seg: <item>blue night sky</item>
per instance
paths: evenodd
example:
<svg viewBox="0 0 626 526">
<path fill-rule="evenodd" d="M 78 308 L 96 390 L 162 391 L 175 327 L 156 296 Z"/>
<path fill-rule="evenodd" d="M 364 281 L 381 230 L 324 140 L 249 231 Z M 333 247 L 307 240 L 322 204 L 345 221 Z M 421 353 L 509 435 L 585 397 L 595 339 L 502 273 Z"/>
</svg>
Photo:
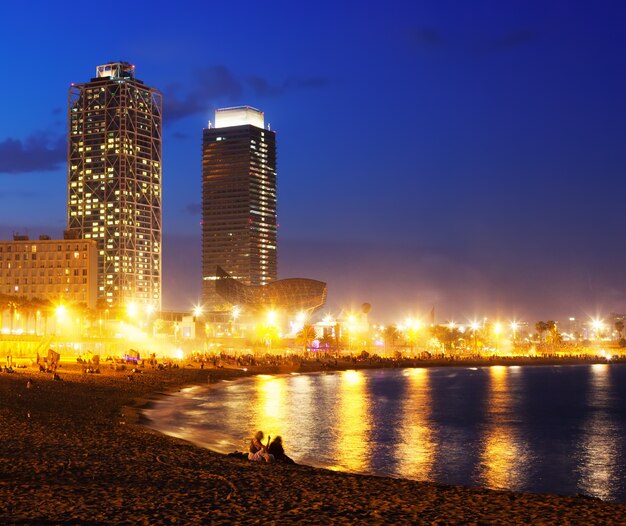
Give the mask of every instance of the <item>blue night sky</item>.
<svg viewBox="0 0 626 526">
<path fill-rule="evenodd" d="M 138 78 L 164 92 L 164 309 L 187 309 L 200 295 L 200 157 L 202 132 L 215 108 L 246 104 L 263 110 L 278 139 L 279 277 L 307 276 L 329 283 L 328 312 L 370 301 L 372 317 L 383 322 L 404 314 L 425 314 L 435 305 L 438 321 L 496 315 L 534 320 L 626 312 L 626 240 L 623 233 L 626 222 L 626 6 L 621 2 L 526 1 L 254 2 L 180 2 L 11 2 L 0 7 L 3 80 L 0 87 L 0 236 L 5 240 L 14 232 L 60 236 L 65 225 L 67 94 L 70 82 L 83 83 L 95 75 L 95 66 L 115 59 L 135 63 Z"/>
</svg>

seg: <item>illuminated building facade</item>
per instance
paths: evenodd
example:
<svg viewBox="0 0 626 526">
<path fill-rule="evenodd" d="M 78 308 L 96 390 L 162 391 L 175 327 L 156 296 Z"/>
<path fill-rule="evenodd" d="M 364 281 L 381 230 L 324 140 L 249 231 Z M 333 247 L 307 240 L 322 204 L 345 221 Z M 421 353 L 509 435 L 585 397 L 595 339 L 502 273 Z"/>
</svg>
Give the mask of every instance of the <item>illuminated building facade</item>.
<svg viewBox="0 0 626 526">
<path fill-rule="evenodd" d="M 162 107 L 161 94 L 135 78 L 135 67 L 125 62 L 115 62 L 96 67 L 96 77 L 87 83 L 71 86 L 69 93 L 68 196 L 67 219 L 68 231 L 78 238 L 96 241 L 98 246 L 98 296 L 102 307 L 121 307 L 133 303 L 161 310 L 162 238 L 162 170 L 161 155 Z"/>
<path fill-rule="evenodd" d="M 42 236 L 37 240 L 31 240 L 26 236 L 14 236 L 14 241 L 0 241 L 0 295 L 19 297 L 28 300 L 42 300 L 54 303 L 82 304 L 92 309 L 96 307 L 97 293 L 97 264 L 98 248 L 95 240 L 77 239 L 52 240 L 47 236 Z"/>
<path fill-rule="evenodd" d="M 245 285 L 258 286 L 266 285 L 277 278 L 276 156 L 276 144 L 275 133 L 265 128 L 264 113 L 249 107 L 218 109 L 215 115 L 215 124 L 203 130 L 202 183 L 202 253 L 203 301 L 206 309 L 215 312 L 224 311 L 231 306 L 216 292 L 217 266 L 221 267 L 236 281 Z"/>
</svg>

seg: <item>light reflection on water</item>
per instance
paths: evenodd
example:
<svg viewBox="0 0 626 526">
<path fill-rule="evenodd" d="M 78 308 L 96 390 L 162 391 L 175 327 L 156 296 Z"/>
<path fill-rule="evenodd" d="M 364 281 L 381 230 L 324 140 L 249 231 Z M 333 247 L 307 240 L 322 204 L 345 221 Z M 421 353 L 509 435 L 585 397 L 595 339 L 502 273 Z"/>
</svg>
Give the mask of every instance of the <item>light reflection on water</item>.
<svg viewBox="0 0 626 526">
<path fill-rule="evenodd" d="M 394 475 L 409 477 L 421 480 L 428 480 L 431 474 L 436 446 L 433 435 L 432 425 L 430 421 L 431 405 L 429 385 L 429 369 L 417 368 L 407 370 L 406 378 L 408 384 L 405 398 L 402 403 L 401 429 L 400 434 L 401 439 L 398 445 L 398 463 Z"/>
<path fill-rule="evenodd" d="M 523 487 L 525 482 L 526 448 L 514 423 L 514 416 L 519 412 L 514 403 L 514 397 L 515 391 L 512 385 L 511 376 L 518 373 L 519 369 L 501 366 L 491 366 L 489 370 L 489 392 L 487 406 L 485 410 L 487 418 L 484 436 L 480 442 L 483 446 L 479 468 L 479 479 L 484 486 L 501 489 Z"/>
<path fill-rule="evenodd" d="M 589 392 L 589 405 L 595 410 L 589 415 L 585 429 L 585 433 L 582 441 L 580 469 L 581 477 L 580 486 L 584 492 L 605 499 L 611 499 L 615 498 L 612 482 L 616 477 L 615 471 L 617 466 L 618 453 L 617 449 L 620 445 L 619 429 L 612 420 L 607 410 L 610 403 L 610 383 L 609 364 L 596 364 L 591 366 L 592 375 L 591 380 L 591 388 Z"/>
<path fill-rule="evenodd" d="M 567 367 L 489 367 L 474 369 L 416 369 L 373 371 L 349 371 L 317 375 L 259 376 L 245 382 L 232 382 L 218 388 L 187 390 L 164 400 L 146 413 L 157 429 L 222 452 L 245 451 L 248 437 L 260 428 L 268 435 L 282 435 L 288 453 L 299 462 L 354 472 L 369 472 L 451 484 L 480 485 L 494 488 L 569 494 L 584 493 L 605 499 L 626 501 L 626 468 L 624 456 L 626 421 L 626 366 L 615 364 Z"/>
</svg>

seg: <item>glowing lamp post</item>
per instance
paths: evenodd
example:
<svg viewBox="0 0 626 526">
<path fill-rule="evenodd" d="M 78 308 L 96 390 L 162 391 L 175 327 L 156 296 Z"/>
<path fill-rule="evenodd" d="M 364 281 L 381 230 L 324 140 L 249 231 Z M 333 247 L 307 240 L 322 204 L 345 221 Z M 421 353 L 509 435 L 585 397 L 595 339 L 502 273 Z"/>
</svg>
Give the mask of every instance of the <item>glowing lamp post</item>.
<svg viewBox="0 0 626 526">
<path fill-rule="evenodd" d="M 477 351 L 477 330 L 478 330 L 480 326 L 478 322 L 474 321 L 470 324 L 473 334 L 474 348 L 474 352 L 476 355 Z"/>
<path fill-rule="evenodd" d="M 356 320 L 356 316 L 352 314 L 350 314 L 347 319 L 348 333 L 348 348 L 350 352 L 352 349 L 352 344 L 353 332 L 355 328 Z"/>
<path fill-rule="evenodd" d="M 266 321 L 269 327 L 275 327 L 276 325 L 277 319 L 277 315 L 276 311 L 272 310 L 269 310 L 266 315 Z"/>
<path fill-rule="evenodd" d="M 58 327 L 64 320 L 66 316 L 67 312 L 67 311 L 65 307 L 66 306 L 60 305 L 56 307 L 55 312 L 56 321 L 55 328 L 55 333 L 58 333 Z"/>
<path fill-rule="evenodd" d="M 266 341 L 268 348 L 268 352 L 271 352 L 272 340 L 275 332 L 277 328 L 277 320 L 278 318 L 276 310 L 269 310 L 266 314 Z"/>
<path fill-rule="evenodd" d="M 136 304 L 134 303 L 129 303 L 127 306 L 127 313 L 128 317 L 132 322 L 136 319 L 138 312 L 138 308 Z"/>
<path fill-rule="evenodd" d="M 500 323 L 496 322 L 494 325 L 494 333 L 496 341 L 496 354 L 498 353 L 499 349 L 499 336 L 502 331 L 502 327 Z"/>
<path fill-rule="evenodd" d="M 234 305 L 231 310 L 230 327 L 231 325 L 231 335 L 235 335 L 237 333 L 236 328 L 236 323 L 239 318 L 241 314 L 241 309 L 238 305 Z"/>
<path fill-rule="evenodd" d="M 519 327 L 519 325 L 517 322 L 513 321 L 514 322 L 511 322 L 510 326 L 512 333 L 513 343 L 515 344 L 516 341 L 517 331 Z"/>
<path fill-rule="evenodd" d="M 409 317 L 410 318 L 405 319 L 404 323 L 398 326 L 404 331 L 406 340 L 410 343 L 411 353 L 413 353 L 415 344 L 418 338 L 418 333 L 422 326 L 421 320 L 414 319 Z"/>
<path fill-rule="evenodd" d="M 146 324 L 147 328 L 148 328 L 152 327 L 151 322 L 151 317 L 155 311 L 155 309 L 154 305 L 150 304 L 148 304 L 145 309 L 146 315 Z M 154 336 L 154 332 L 152 328 L 149 332 Z"/>
<path fill-rule="evenodd" d="M 604 321 L 600 319 L 596 318 L 592 320 L 592 327 L 594 331 L 596 339 L 601 339 L 602 335 L 602 331 L 604 330 Z"/>
</svg>

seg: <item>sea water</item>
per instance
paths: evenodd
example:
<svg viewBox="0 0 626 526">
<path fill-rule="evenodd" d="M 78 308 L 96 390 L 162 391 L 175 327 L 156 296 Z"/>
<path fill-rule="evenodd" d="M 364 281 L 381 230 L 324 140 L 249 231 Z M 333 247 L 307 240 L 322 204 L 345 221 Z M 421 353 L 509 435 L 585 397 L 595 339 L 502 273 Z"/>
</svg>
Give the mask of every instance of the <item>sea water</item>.
<svg viewBox="0 0 626 526">
<path fill-rule="evenodd" d="M 582 494 L 626 503 L 626 365 L 616 364 L 566 366 L 499 366 L 472 368 L 456 367 L 370 370 L 276 376 L 262 375 L 241 381 L 223 382 L 215 386 L 190 388 L 163 399 L 147 412 L 151 427 L 220 452 L 246 451 L 248 439 L 259 429 L 272 436 L 281 435 L 287 453 L 298 462 L 338 470 L 431 481 L 448 484 L 564 494 Z"/>
</svg>

